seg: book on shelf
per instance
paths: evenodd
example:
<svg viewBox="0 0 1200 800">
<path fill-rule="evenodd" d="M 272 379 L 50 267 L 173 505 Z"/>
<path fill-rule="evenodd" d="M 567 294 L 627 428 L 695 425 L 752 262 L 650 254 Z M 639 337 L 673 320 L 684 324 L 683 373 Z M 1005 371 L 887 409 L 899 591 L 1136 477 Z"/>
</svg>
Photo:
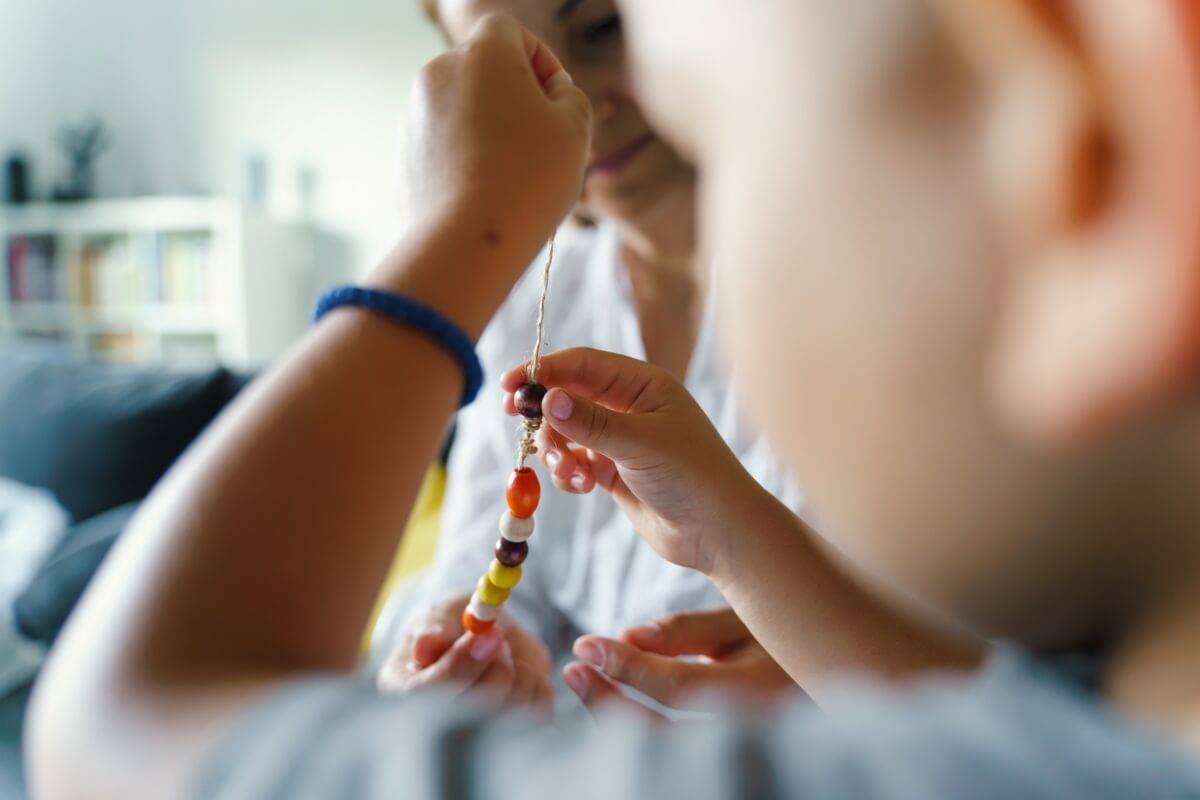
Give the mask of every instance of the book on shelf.
<svg viewBox="0 0 1200 800">
<path fill-rule="evenodd" d="M 86 240 L 79 249 L 71 267 L 72 295 L 78 305 L 105 308 L 129 308 L 148 305 L 204 306 L 209 304 L 215 295 L 211 286 L 214 276 L 211 261 L 211 236 L 207 234 L 146 234 Z"/>
<path fill-rule="evenodd" d="M 54 303 L 62 300 L 62 288 L 57 278 L 57 242 L 53 237 L 39 236 L 22 236 L 9 239 L 7 249 L 7 264 L 10 301 L 14 303 Z"/>
<path fill-rule="evenodd" d="M 211 237 L 204 235 L 180 235 L 165 236 L 159 263 L 158 302 L 169 305 L 203 306 L 209 304 L 215 295 L 211 285 L 215 274 L 211 267 Z"/>
</svg>

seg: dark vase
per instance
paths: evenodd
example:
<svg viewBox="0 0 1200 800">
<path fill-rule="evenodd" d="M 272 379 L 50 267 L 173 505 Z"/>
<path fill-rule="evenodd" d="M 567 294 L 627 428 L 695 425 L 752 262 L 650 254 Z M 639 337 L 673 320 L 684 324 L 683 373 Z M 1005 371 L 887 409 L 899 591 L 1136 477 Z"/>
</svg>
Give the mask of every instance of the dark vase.
<svg viewBox="0 0 1200 800">
<path fill-rule="evenodd" d="M 28 203 L 30 199 L 30 171 L 28 163 L 23 157 L 13 156 L 6 161 L 4 169 L 3 186 L 3 203 L 17 205 Z"/>
</svg>

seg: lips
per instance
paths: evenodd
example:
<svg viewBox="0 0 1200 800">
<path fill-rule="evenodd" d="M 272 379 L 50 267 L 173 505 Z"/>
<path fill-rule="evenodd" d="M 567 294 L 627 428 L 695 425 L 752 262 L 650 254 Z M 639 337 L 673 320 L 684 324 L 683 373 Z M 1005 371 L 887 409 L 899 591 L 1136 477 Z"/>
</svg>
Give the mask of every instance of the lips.
<svg viewBox="0 0 1200 800">
<path fill-rule="evenodd" d="M 587 171 L 589 175 L 598 174 L 615 174 L 624 170 L 641 152 L 655 140 L 655 135 L 647 134 L 626 144 L 605 156 L 594 161 L 590 164 Z"/>
</svg>

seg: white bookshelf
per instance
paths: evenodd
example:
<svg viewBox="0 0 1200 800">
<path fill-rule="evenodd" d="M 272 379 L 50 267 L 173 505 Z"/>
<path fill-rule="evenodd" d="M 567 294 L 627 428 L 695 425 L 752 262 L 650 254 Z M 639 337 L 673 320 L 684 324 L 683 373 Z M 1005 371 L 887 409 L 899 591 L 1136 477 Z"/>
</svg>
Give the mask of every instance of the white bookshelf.
<svg viewBox="0 0 1200 800">
<path fill-rule="evenodd" d="M 83 355 L 144 364 L 194 365 L 217 363 L 240 369 L 262 368 L 305 332 L 312 303 L 322 282 L 315 274 L 314 256 L 320 242 L 310 227 L 274 222 L 229 200 L 205 198 L 152 198 L 0 208 L 0 337 L 8 340 L 35 339 L 55 341 Z"/>
</svg>

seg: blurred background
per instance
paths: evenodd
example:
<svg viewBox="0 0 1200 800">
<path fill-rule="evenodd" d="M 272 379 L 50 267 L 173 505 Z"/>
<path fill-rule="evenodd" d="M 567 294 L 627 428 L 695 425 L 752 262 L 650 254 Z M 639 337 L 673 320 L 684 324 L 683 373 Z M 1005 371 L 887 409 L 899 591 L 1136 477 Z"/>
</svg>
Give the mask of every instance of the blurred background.
<svg viewBox="0 0 1200 800">
<path fill-rule="evenodd" d="M 412 0 L 0 0 L 0 458 L 0 800 L 23 797 L 20 738 L 24 710 L 41 661 L 93 574 L 149 490 L 185 448 L 241 389 L 303 334 L 319 292 L 362 273 L 391 247 L 399 229 L 399 123 L 416 68 L 440 49 L 440 39 Z M 436 507 L 435 483 L 422 503 Z"/>
<path fill-rule="evenodd" d="M 385 251 L 397 233 L 398 123 L 416 67 L 438 50 L 439 40 L 413 0 L 207 0 L 0 0 L 0 159 L 4 164 L 0 246 L 5 261 L 0 296 L 0 336 L 54 341 L 82 352 L 125 361 L 193 364 L 209 359 L 240 367 L 261 366 L 298 334 L 319 287 L 358 273 Z"/>
</svg>

